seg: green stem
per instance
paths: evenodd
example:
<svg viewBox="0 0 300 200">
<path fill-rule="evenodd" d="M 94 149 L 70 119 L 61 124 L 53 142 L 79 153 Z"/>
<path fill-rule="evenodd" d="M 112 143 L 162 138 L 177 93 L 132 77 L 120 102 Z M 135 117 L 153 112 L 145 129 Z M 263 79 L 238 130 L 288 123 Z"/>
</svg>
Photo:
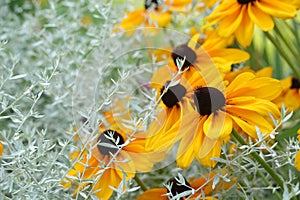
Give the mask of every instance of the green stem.
<svg viewBox="0 0 300 200">
<path fill-rule="evenodd" d="M 297 63 L 299 63 L 300 65 L 300 61 L 299 52 L 295 51 L 295 50 L 292 45 L 292 44 L 288 42 L 288 41 L 277 26 L 275 24 L 274 29 L 275 33 L 280 36 L 281 40 L 289 50 L 292 54 L 295 59 L 296 59 Z M 285 23 L 287 30 L 289 27 L 287 26 L 289 25 Z M 296 38 L 296 35 L 295 36 Z"/>
<path fill-rule="evenodd" d="M 276 48 L 279 53 L 284 59 L 292 70 L 297 77 L 300 78 L 300 74 L 287 55 L 280 45 L 275 39 L 269 32 L 264 32 L 266 36 L 272 43 Z"/>
<path fill-rule="evenodd" d="M 144 192 L 145 190 L 146 192 L 147 188 L 146 186 L 142 181 L 137 175 L 137 173 L 134 178 L 133 178 L 136 182 L 141 188 Z"/>
<path fill-rule="evenodd" d="M 258 171 L 258 174 L 263 180 L 266 184 L 271 185 L 271 184 L 266 177 L 261 171 Z M 281 195 L 275 190 L 274 194 L 275 192 L 275 194 L 278 199 L 282 199 Z"/>
<path fill-rule="evenodd" d="M 265 161 L 262 157 L 261 158 L 257 152 L 251 152 L 251 154 L 262 166 L 270 175 L 278 184 L 284 191 L 284 185 L 282 179 L 278 175 Z M 234 130 L 233 129 L 232 135 L 237 139 L 240 144 L 244 145 L 248 145 L 246 141 L 244 140 L 242 136 L 241 136 Z"/>
</svg>

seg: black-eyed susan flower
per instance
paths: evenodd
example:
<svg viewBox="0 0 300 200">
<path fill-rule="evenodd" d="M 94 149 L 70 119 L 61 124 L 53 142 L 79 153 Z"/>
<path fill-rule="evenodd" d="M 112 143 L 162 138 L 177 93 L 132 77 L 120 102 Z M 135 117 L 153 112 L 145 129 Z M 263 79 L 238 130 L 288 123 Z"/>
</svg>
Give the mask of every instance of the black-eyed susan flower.
<svg viewBox="0 0 300 200">
<path fill-rule="evenodd" d="M 186 68 L 190 66 L 195 68 L 200 71 L 206 68 L 211 68 L 216 67 L 222 75 L 230 71 L 231 65 L 245 61 L 250 57 L 248 53 L 239 49 L 231 48 L 225 48 L 228 41 L 224 40 L 212 31 L 210 31 L 201 39 L 201 34 L 195 34 L 190 40 L 187 44 L 180 45 L 173 49 L 172 54 L 173 63 L 171 65 L 178 67 L 176 61 L 179 57 L 181 59 L 185 58 L 185 61 L 182 67 Z M 189 70 L 184 74 L 187 78 L 191 74 Z"/>
<path fill-rule="evenodd" d="M 294 162 L 294 165 L 297 170 L 300 171 L 300 149 L 296 154 Z M 297 134 L 298 132 L 298 136 L 297 136 L 299 143 L 300 141 L 300 129 L 298 129 Z"/>
<path fill-rule="evenodd" d="M 297 13 L 296 6 L 289 1 L 273 0 L 225 0 L 205 19 L 209 22 L 206 27 L 214 24 L 218 24 L 217 31 L 220 36 L 227 37 L 234 34 L 237 40 L 242 46 L 246 47 L 251 43 L 254 30 L 254 24 L 264 31 L 268 31 L 274 28 L 274 23 L 272 17 L 281 18 L 283 19 L 295 17 Z"/>
<path fill-rule="evenodd" d="M 227 140 L 234 126 L 238 128 L 248 135 L 253 138 L 257 138 L 256 131 L 256 125 L 264 133 L 268 133 L 272 131 L 274 126 L 269 116 L 271 113 L 276 119 L 281 115 L 276 105 L 270 101 L 274 99 L 281 93 L 281 86 L 279 81 L 268 77 L 257 77 L 252 73 L 246 72 L 239 75 L 225 87 L 220 84 L 211 84 L 209 81 L 205 86 L 200 84 L 195 88 L 193 97 L 195 106 L 194 111 L 189 113 L 183 117 L 180 131 L 181 138 L 177 155 L 177 165 L 183 168 L 187 168 L 196 156 L 201 165 L 212 167 L 217 163 L 209 158 L 220 156 L 222 142 Z"/>
<path fill-rule="evenodd" d="M 151 87 L 157 89 L 157 100 L 161 95 L 161 101 L 158 106 L 157 111 L 158 113 L 153 121 L 150 125 L 147 131 L 147 136 L 146 149 L 149 151 L 167 151 L 171 147 L 177 142 L 179 138 L 177 134 L 183 117 L 184 113 L 188 112 L 189 108 L 187 103 L 189 98 L 191 98 L 193 91 L 186 79 L 178 77 L 176 80 L 173 80 L 176 73 L 172 68 L 165 66 L 158 69 L 154 74 L 151 81 Z M 176 84 L 170 85 L 172 80 Z"/>
<path fill-rule="evenodd" d="M 276 103 L 280 109 L 282 106 L 283 103 L 284 105 L 284 106 L 290 110 L 295 110 L 299 108 L 300 106 L 300 80 L 294 77 L 291 77 L 291 76 L 281 80 L 281 83 L 283 90 L 280 96 L 274 100 L 274 103 Z"/>
<path fill-rule="evenodd" d="M 184 9 L 187 5 L 191 4 L 192 0 L 167 0 L 163 2 L 155 0 L 144 0 L 144 8 L 135 10 L 127 13 L 127 17 L 125 17 L 118 25 L 117 23 L 116 29 L 126 30 L 129 35 L 133 33 L 137 28 L 145 28 L 143 27 L 151 28 L 166 27 L 171 21 L 171 16 L 173 11 L 180 11 Z M 155 29 L 148 29 L 144 31 L 148 31 L 153 32 Z"/>
<path fill-rule="evenodd" d="M 75 152 L 70 156 L 75 162 L 74 166 L 68 173 L 64 181 L 62 181 L 62 185 L 66 188 L 72 187 L 74 185 L 76 187 L 75 194 L 84 188 L 84 187 L 89 185 L 93 196 L 104 200 L 109 199 L 113 192 L 112 186 L 117 189 L 122 180 L 127 180 L 134 177 L 136 172 L 146 172 L 150 171 L 153 165 L 152 161 L 156 158 L 154 154 L 145 153 L 145 136 L 143 132 L 136 133 L 128 128 L 123 128 L 126 126 L 119 126 L 122 120 L 115 116 L 114 116 L 106 121 L 111 122 L 112 118 L 117 122 L 111 123 L 110 128 L 105 128 L 105 126 L 101 126 L 98 134 L 94 141 L 89 141 L 85 143 L 87 147 L 81 152 Z M 91 142 L 91 145 L 86 144 Z"/>
<path fill-rule="evenodd" d="M 190 192 L 195 191 L 194 194 L 191 193 L 179 199 L 202 199 L 204 194 L 206 200 L 214 199 L 218 199 L 211 196 L 219 191 L 226 190 L 230 188 L 234 185 L 236 178 L 229 182 L 221 181 L 214 186 L 213 185 L 213 179 L 217 172 L 212 172 L 199 178 L 191 178 L 189 182 L 183 177 L 175 177 L 168 180 L 165 185 L 168 185 L 168 187 L 160 188 L 156 188 L 150 189 L 144 192 L 144 193 L 137 197 L 137 200 L 167 200 L 171 197 L 174 197 L 179 194 L 190 191 Z"/>
</svg>

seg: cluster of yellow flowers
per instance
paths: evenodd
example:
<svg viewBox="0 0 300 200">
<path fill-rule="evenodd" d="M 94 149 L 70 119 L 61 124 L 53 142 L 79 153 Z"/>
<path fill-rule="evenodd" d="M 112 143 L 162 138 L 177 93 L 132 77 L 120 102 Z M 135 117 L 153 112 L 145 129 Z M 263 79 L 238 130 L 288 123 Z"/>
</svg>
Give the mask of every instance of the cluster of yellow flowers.
<svg viewBox="0 0 300 200">
<path fill-rule="evenodd" d="M 194 33 L 189 41 L 183 41 L 181 45 L 174 47 L 170 53 L 166 51 L 158 52 L 157 57 L 165 53 L 167 65 L 157 69 L 152 78 L 150 86 L 157 90 L 157 100 L 156 115 L 146 131 L 142 131 L 130 128 L 123 123 L 132 119 L 127 112 L 116 115 L 111 111 L 104 113 L 108 126 L 100 125 L 99 132 L 93 144 L 82 152 L 73 152 L 71 156 L 75 164 L 62 184 L 67 188 L 75 185 L 76 189 L 75 193 L 90 185 L 94 196 L 103 199 L 109 199 L 113 192 L 111 187 L 118 188 L 122 180 L 128 180 L 135 177 L 136 172 L 148 172 L 153 168 L 153 163 L 161 161 L 173 148 L 175 144 L 179 144 L 176 158 L 177 166 L 184 169 L 189 167 L 195 157 L 202 166 L 213 168 L 218 162 L 210 158 L 219 158 L 221 154 L 221 146 L 230 140 L 230 135 L 234 129 L 241 135 L 247 138 L 257 139 L 257 127 L 265 135 L 269 134 L 275 127 L 270 115 L 276 120 L 280 120 L 280 109 L 283 103 L 289 110 L 297 110 L 300 106 L 300 81 L 295 77 L 289 77 L 281 81 L 272 78 L 272 68 L 268 67 L 256 72 L 249 67 L 234 70 L 233 65 L 249 60 L 250 54 L 238 48 L 227 48 L 233 43 L 234 39 L 243 47 L 249 46 L 252 40 L 255 24 L 264 31 L 271 30 L 274 26 L 273 17 L 285 19 L 295 17 L 300 6 L 299 1 L 275 0 L 200 0 L 192 5 L 193 0 L 145 0 L 144 8 L 130 12 L 116 27 L 115 31 L 125 29 L 131 36 L 139 27 L 166 27 L 170 22 L 174 13 L 199 12 L 203 9 L 217 5 L 211 14 L 205 19 L 207 23 L 199 33 Z M 201 187 L 210 178 L 217 172 L 213 173 L 190 182 L 185 180 L 185 184 L 179 184 L 177 177 L 168 181 L 172 188 L 158 188 L 147 191 L 137 198 L 141 200 L 154 199 L 169 199 L 165 194 L 170 193 L 174 196 L 185 191 Z M 230 188 L 233 183 L 226 183 L 219 187 L 212 187 L 212 184 L 206 184 L 194 194 L 189 194 L 192 199 L 203 195 L 210 195 L 217 190 Z M 121 101 L 117 101 L 114 107 L 120 110 L 124 107 Z M 216 29 L 210 27 L 217 24 Z"/>
</svg>

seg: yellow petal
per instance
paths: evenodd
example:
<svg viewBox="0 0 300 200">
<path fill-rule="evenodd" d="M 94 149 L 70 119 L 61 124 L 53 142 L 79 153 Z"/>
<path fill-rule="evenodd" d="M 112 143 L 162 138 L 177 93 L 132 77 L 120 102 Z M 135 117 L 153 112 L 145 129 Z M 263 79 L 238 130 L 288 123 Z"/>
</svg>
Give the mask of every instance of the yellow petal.
<svg viewBox="0 0 300 200">
<path fill-rule="evenodd" d="M 99 190 L 101 191 L 99 191 L 94 193 L 95 196 L 103 200 L 108 200 L 112 194 L 113 192 L 113 190 L 108 186 L 114 186 L 112 187 L 118 188 L 118 187 L 121 182 L 122 178 L 120 177 L 119 176 L 114 169 L 110 168 L 109 169 L 105 169 L 107 170 L 102 174 L 102 177 L 100 173 L 100 175 L 101 177 L 95 185 L 93 189 L 94 191 Z"/>
<path fill-rule="evenodd" d="M 208 137 L 204 137 L 204 139 L 201 148 L 196 155 L 197 160 L 204 166 L 207 167 L 213 167 L 218 163 L 215 161 L 210 159 L 213 158 L 219 158 L 221 153 L 221 148 L 222 142 L 221 140 L 209 139 Z"/>
<path fill-rule="evenodd" d="M 229 85 L 226 89 L 226 97 L 229 97 L 229 94 L 243 87 L 246 82 L 256 77 L 255 76 L 254 74 L 249 72 L 244 72 L 246 73 L 242 73 L 237 76 Z M 248 96 L 250 95 L 245 95 Z"/>
<path fill-rule="evenodd" d="M 142 194 L 137 197 L 137 200 L 168 200 L 168 197 L 167 196 L 163 196 L 167 193 L 167 189 L 163 188 L 154 188 L 146 191 Z"/>
<path fill-rule="evenodd" d="M 195 148 L 199 148 L 199 145 L 201 145 L 201 122 L 199 119 L 199 115 L 197 112 L 188 113 L 185 117 L 186 120 L 183 121 L 183 124 L 180 131 L 181 133 L 184 137 L 181 139 L 177 154 L 176 161 L 177 159 L 177 165 L 182 168 L 186 168 L 190 165 L 193 160 L 195 156 L 194 150 Z"/>
<path fill-rule="evenodd" d="M 273 69 L 272 67 L 266 67 L 264 68 L 263 68 L 256 72 L 256 76 L 259 77 L 272 77 L 272 73 Z"/>
<path fill-rule="evenodd" d="M 296 154 L 295 160 L 294 163 L 295 168 L 299 171 L 300 171 L 300 152 L 299 150 Z"/>
<path fill-rule="evenodd" d="M 243 131 L 247 133 L 249 135 L 254 138 L 258 138 L 257 137 L 255 126 L 256 126 L 260 129 L 262 133 L 270 133 L 273 129 L 273 125 L 271 121 L 267 121 L 267 117 L 266 116 L 262 116 L 259 114 L 253 111 L 238 108 L 232 107 L 227 109 L 227 111 L 230 115 L 230 116 L 239 127 L 243 129 Z"/>
<path fill-rule="evenodd" d="M 213 57 L 220 57 L 228 61 L 231 61 L 233 63 L 238 63 L 243 62 L 249 59 L 250 57 L 250 55 L 246 52 L 242 50 L 231 48 L 221 48 L 223 49 L 218 49 L 210 51 L 209 54 Z"/>
<path fill-rule="evenodd" d="M 182 139 L 179 146 L 176 158 L 177 164 L 179 167 L 185 169 L 190 166 L 195 156 L 193 142 L 194 136 L 193 134 L 189 134 L 182 138 Z"/>
<path fill-rule="evenodd" d="M 296 8 L 292 5 L 278 0 L 271 0 L 273 1 L 265 0 L 260 0 L 262 1 L 257 1 L 253 4 L 256 4 L 258 8 L 267 13 L 275 17 L 286 19 L 287 18 L 291 18 L 296 16 L 297 12 Z"/>
<path fill-rule="evenodd" d="M 172 78 L 172 74 L 175 74 L 176 72 L 172 70 L 172 69 L 167 66 L 163 66 L 156 70 L 153 75 L 151 80 L 151 84 L 150 86 L 159 90 L 163 87 L 166 82 L 171 80 Z"/>
<path fill-rule="evenodd" d="M 274 99 L 281 93 L 282 89 L 282 88 L 279 81 L 278 80 L 267 77 L 263 77 L 253 78 L 256 76 L 253 74 L 248 72 L 244 72 L 246 73 L 241 74 L 231 83 L 227 89 L 227 98 L 230 98 L 240 96 L 253 96 L 257 98 L 260 98 L 270 100 Z M 244 81 L 240 78 L 245 77 Z M 253 77 L 251 81 L 251 76 Z M 240 85 L 236 84 L 240 83 Z M 249 75 L 244 75 L 247 74 Z M 235 88 L 233 87 L 236 86 Z M 231 91 L 230 93 L 228 92 Z"/>
<path fill-rule="evenodd" d="M 255 126 L 252 125 L 248 123 L 244 120 L 243 120 L 240 118 L 233 115 L 231 115 L 231 117 L 238 126 L 239 127 L 246 133 L 253 138 L 256 138 L 257 136 Z"/>
<path fill-rule="evenodd" d="M 161 116 L 165 114 L 160 114 L 159 118 L 163 120 L 161 121 L 156 121 L 152 122 L 148 131 L 150 132 L 146 144 L 146 150 L 149 151 L 158 151 L 169 148 L 169 147 L 174 145 L 180 138 L 178 134 L 179 127 L 181 126 L 182 116 L 182 107 L 181 102 L 179 107 L 175 106 L 171 107 L 173 108 L 168 108 L 168 111 L 165 119 Z M 155 130 L 159 130 L 155 132 L 154 133 Z M 161 127 L 160 129 L 158 128 Z"/>
<path fill-rule="evenodd" d="M 240 6 L 236 12 L 231 15 L 229 15 L 224 19 L 222 21 L 219 25 L 217 29 L 219 34 L 220 35 L 224 37 L 228 37 L 232 35 L 235 32 L 242 21 L 243 17 L 242 6 Z"/>
<path fill-rule="evenodd" d="M 223 138 L 227 136 L 231 133 L 232 129 L 232 121 L 230 117 L 228 117 L 226 113 L 220 110 L 210 115 L 206 121 L 204 123 L 203 130 L 205 134 L 205 135 L 211 139 L 216 139 Z"/>
<path fill-rule="evenodd" d="M 240 24 L 240 25 L 235 32 L 235 36 L 238 42 L 244 47 L 246 47 L 250 45 L 251 43 L 254 30 L 254 24 L 251 20 L 249 16 L 245 7 L 244 7 L 241 12 L 243 12 L 243 18 L 241 23 Z"/>
<path fill-rule="evenodd" d="M 152 24 L 156 26 L 154 27 L 165 27 L 170 23 L 171 19 L 171 13 L 169 12 L 159 13 L 153 12 L 153 13 L 151 12 L 149 16 L 150 16 L 150 20 L 148 20 L 148 24 L 150 25 Z"/>
<path fill-rule="evenodd" d="M 248 13 L 252 21 L 257 25 L 264 31 L 267 31 L 273 29 L 274 25 L 274 23 L 271 17 L 267 14 L 261 10 L 254 4 L 253 5 L 249 5 L 248 9 Z"/>
<path fill-rule="evenodd" d="M 283 90 L 287 90 L 290 89 L 290 88 L 292 84 L 292 77 L 290 77 L 292 76 L 288 77 L 280 81 L 281 85 L 283 89 Z"/>
<path fill-rule="evenodd" d="M 190 40 L 188 43 L 188 47 L 194 50 L 196 47 L 198 43 L 198 41 L 200 34 L 195 34 Z"/>
<path fill-rule="evenodd" d="M 230 109 L 231 107 L 254 111 L 261 115 L 266 116 L 268 116 L 268 113 L 272 114 L 275 118 L 279 118 L 280 116 L 280 112 L 277 106 L 273 103 L 267 100 L 263 99 L 255 99 L 254 101 L 250 102 L 251 101 L 245 102 L 237 101 L 229 102 L 232 103 L 232 107 L 228 102 L 229 105 L 226 106 L 226 108 Z"/>
</svg>

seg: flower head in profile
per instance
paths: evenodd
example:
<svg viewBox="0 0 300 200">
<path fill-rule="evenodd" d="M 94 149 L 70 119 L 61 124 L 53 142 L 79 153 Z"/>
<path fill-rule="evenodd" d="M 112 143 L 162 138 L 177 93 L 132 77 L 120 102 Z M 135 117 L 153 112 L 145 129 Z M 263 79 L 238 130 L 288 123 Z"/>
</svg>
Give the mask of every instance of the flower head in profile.
<svg viewBox="0 0 300 200">
<path fill-rule="evenodd" d="M 300 106 L 300 81 L 298 78 L 292 77 L 291 76 L 281 80 L 281 83 L 283 90 L 280 96 L 274 100 L 274 103 L 276 103 L 280 109 L 282 106 L 283 103 L 284 105 L 284 106 L 290 110 L 295 110 L 299 108 Z"/>
<path fill-rule="evenodd" d="M 74 185 L 76 187 L 75 194 L 84 188 L 88 186 L 95 197 L 103 199 L 109 199 L 113 192 L 111 187 L 118 188 L 122 180 L 127 180 L 134 177 L 136 172 L 147 172 L 151 170 L 153 165 L 153 160 L 156 159 L 154 154 L 149 154 L 145 152 L 145 136 L 143 132 L 136 132 L 136 130 L 132 130 L 121 125 L 121 119 L 115 119 L 115 122 L 112 122 L 112 118 L 108 118 L 107 122 L 111 122 L 109 128 L 103 125 L 100 126 L 99 132 L 96 136 L 84 143 L 84 150 L 81 152 L 77 151 L 72 153 L 72 157 L 74 161 L 73 168 L 68 173 L 65 179 L 61 184 L 66 188 L 72 187 Z"/>
<path fill-rule="evenodd" d="M 234 127 L 240 129 L 246 134 L 253 138 L 257 138 L 256 131 L 256 125 L 264 133 L 270 133 L 273 129 L 274 125 L 270 119 L 269 114 L 273 115 L 275 118 L 279 118 L 280 113 L 276 105 L 270 101 L 274 99 L 281 93 L 281 86 L 279 81 L 268 77 L 257 77 L 252 73 L 246 72 L 239 75 L 225 87 L 221 84 L 214 83 L 212 79 L 207 79 L 206 85 L 201 85 L 201 81 L 195 88 L 193 98 L 193 102 L 195 106 L 193 111 L 184 116 L 179 133 L 182 137 L 177 154 L 177 165 L 183 168 L 187 168 L 192 162 L 195 156 L 201 164 L 205 166 L 213 167 L 218 162 L 211 160 L 211 158 L 220 156 L 222 142 L 227 140 Z"/>
<path fill-rule="evenodd" d="M 231 182 L 220 181 L 213 187 L 213 180 L 219 171 L 215 171 L 201 177 L 199 178 L 192 178 L 189 182 L 182 176 L 173 177 L 167 181 L 164 188 L 156 188 L 150 189 L 144 192 L 144 193 L 137 197 L 137 200 L 167 200 L 172 197 L 176 199 L 202 199 L 205 195 L 205 199 L 218 199 L 211 196 L 219 191 L 230 189 L 234 184 L 237 178 L 233 178 Z M 182 194 L 186 191 L 186 195 Z"/>
<path fill-rule="evenodd" d="M 297 13 L 296 6 L 289 1 L 285 0 L 284 1 L 280 0 L 224 0 L 220 4 L 206 19 L 208 23 L 205 27 L 210 26 L 214 24 L 218 24 L 217 31 L 220 36 L 227 37 L 234 34 L 238 42 L 244 47 L 248 46 L 251 43 L 254 30 L 254 24 L 264 31 L 268 31 L 274 28 L 274 22 L 272 17 L 285 19 L 295 17 Z"/>
</svg>

